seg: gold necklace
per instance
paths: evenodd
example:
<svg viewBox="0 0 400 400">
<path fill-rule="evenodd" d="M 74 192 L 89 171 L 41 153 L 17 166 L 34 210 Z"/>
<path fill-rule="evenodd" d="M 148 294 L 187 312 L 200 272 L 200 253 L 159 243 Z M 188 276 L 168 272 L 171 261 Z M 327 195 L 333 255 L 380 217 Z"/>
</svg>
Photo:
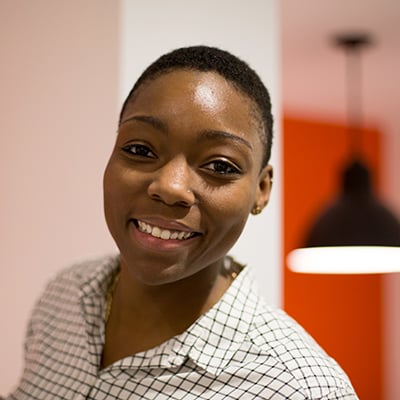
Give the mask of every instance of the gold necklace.
<svg viewBox="0 0 400 400">
<path fill-rule="evenodd" d="M 244 267 L 244 266 L 235 261 L 231 256 L 226 256 L 224 259 L 222 273 L 225 276 L 229 276 L 233 282 L 234 281 Z M 110 285 L 109 286 L 106 295 L 106 300 L 104 318 L 105 324 L 107 324 L 110 316 L 113 300 L 114 293 L 119 280 L 120 274 L 119 269 L 115 274 Z"/>
<path fill-rule="evenodd" d="M 244 267 L 244 266 L 235 261 L 232 256 L 226 255 L 223 262 L 223 267 L 222 274 L 225 276 L 230 276 L 231 280 L 235 280 Z"/>
<path fill-rule="evenodd" d="M 114 292 L 120 277 L 120 271 L 118 271 L 114 276 L 112 281 L 108 288 L 106 295 L 105 313 L 104 318 L 105 323 L 106 325 L 108 321 L 110 316 L 112 305 Z"/>
</svg>

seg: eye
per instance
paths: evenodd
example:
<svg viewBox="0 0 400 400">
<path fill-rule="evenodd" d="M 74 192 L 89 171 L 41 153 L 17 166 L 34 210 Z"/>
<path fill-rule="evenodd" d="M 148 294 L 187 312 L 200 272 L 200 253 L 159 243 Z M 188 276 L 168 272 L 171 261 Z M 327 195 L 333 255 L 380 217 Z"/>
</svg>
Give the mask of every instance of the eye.
<svg viewBox="0 0 400 400">
<path fill-rule="evenodd" d="M 151 158 L 156 158 L 156 156 L 148 146 L 141 144 L 130 144 L 123 147 L 122 148 L 123 151 L 131 155 L 142 157 Z"/>
<path fill-rule="evenodd" d="M 241 172 L 239 168 L 235 166 L 231 163 L 227 161 L 221 160 L 217 160 L 209 163 L 204 166 L 205 169 L 213 172 L 220 175 L 237 175 L 241 174 Z"/>
</svg>

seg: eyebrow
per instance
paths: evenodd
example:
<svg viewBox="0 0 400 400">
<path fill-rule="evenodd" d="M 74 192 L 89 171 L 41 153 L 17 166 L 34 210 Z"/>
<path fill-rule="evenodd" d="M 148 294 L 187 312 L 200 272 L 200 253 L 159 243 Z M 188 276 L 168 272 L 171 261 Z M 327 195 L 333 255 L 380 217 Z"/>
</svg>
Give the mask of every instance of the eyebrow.
<svg viewBox="0 0 400 400">
<path fill-rule="evenodd" d="M 133 120 L 143 122 L 148 124 L 159 130 L 167 132 L 167 124 L 166 124 L 156 117 L 144 115 L 136 115 L 131 117 L 130 117 L 122 121 L 120 125 L 126 124 L 125 123 Z"/>
<path fill-rule="evenodd" d="M 231 133 L 226 131 L 216 130 L 211 129 L 203 131 L 201 136 L 198 140 L 207 139 L 229 139 L 241 143 L 245 145 L 252 150 L 253 148 L 250 142 L 240 136 Z M 126 119 L 121 122 L 121 125 L 133 120 L 134 121 L 138 121 L 146 123 L 152 126 L 157 129 L 167 133 L 168 127 L 166 123 L 155 117 L 146 115 L 136 115 Z"/>
<path fill-rule="evenodd" d="M 205 138 L 210 139 L 215 139 L 213 138 L 220 139 L 228 139 L 241 143 L 245 145 L 252 150 L 253 149 L 251 144 L 245 139 L 239 136 L 225 131 L 215 130 L 207 130 L 202 132 Z"/>
</svg>

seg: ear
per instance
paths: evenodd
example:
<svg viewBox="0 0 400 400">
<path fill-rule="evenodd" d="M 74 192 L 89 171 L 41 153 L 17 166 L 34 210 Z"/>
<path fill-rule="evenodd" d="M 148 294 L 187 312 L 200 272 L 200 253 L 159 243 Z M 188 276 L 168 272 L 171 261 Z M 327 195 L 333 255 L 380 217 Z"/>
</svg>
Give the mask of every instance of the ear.
<svg viewBox="0 0 400 400">
<path fill-rule="evenodd" d="M 269 200 L 272 187 L 273 169 L 271 165 L 266 165 L 262 170 L 259 175 L 258 180 L 258 184 L 255 197 L 255 201 L 252 212 L 253 214 L 257 214 L 261 212 L 263 208 L 267 205 Z"/>
</svg>

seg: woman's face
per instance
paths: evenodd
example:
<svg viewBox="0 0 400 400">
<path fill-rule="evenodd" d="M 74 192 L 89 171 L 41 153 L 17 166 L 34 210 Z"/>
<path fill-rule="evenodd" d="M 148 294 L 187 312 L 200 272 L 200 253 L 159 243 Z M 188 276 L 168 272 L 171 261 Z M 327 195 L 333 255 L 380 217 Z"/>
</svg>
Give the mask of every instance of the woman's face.
<svg viewBox="0 0 400 400">
<path fill-rule="evenodd" d="M 128 105 L 122 119 L 114 149 L 105 172 L 104 181 L 105 216 L 110 231 L 121 252 L 121 262 L 135 278 L 148 285 L 156 285 L 178 281 L 218 265 L 240 235 L 252 208 L 257 204 L 262 206 L 267 203 L 270 190 L 271 167 L 261 168 L 263 148 L 259 133 L 260 125 L 249 99 L 216 73 L 179 70 L 167 73 L 142 85 Z"/>
</svg>

